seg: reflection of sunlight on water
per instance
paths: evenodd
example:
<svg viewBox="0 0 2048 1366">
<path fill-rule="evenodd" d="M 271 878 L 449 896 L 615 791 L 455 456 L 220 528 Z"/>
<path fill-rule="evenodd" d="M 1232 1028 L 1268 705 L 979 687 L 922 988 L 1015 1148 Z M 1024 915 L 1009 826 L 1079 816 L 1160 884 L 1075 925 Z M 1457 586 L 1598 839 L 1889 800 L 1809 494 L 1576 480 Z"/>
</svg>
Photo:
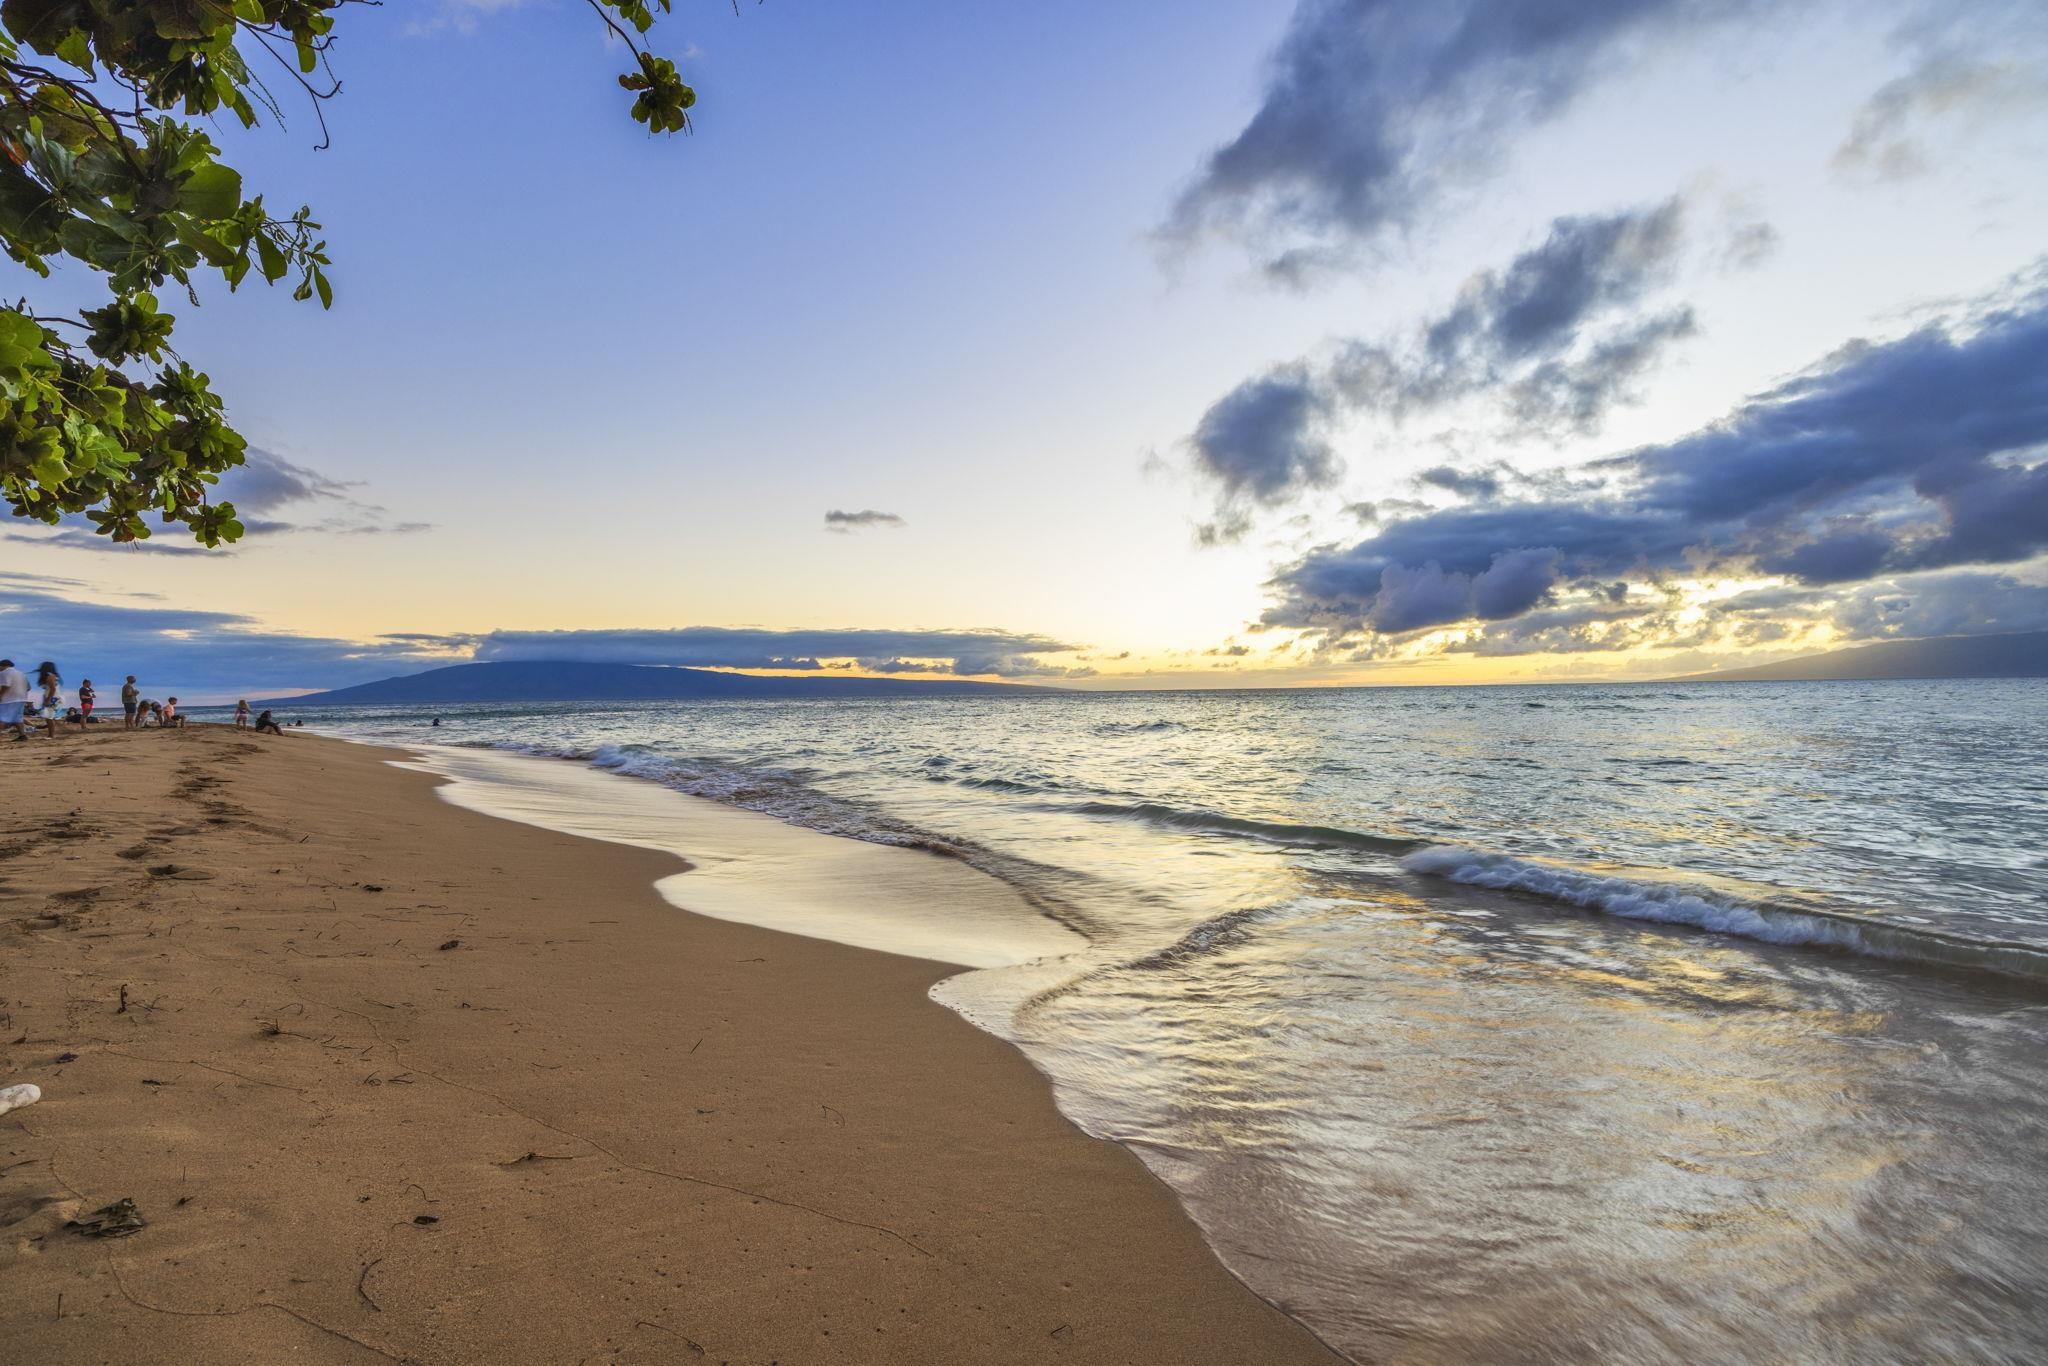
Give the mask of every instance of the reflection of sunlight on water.
<svg viewBox="0 0 2048 1366">
<path fill-rule="evenodd" d="M 1925 1219 L 1953 1198 L 1922 1175 L 1944 1108 L 1960 1101 L 1941 1076 L 1899 1077 L 1927 1049 L 1895 1038 L 1899 1012 L 1955 985 L 1890 974 L 1845 978 L 1799 957 L 1561 918 L 1563 936 L 1471 943 L 1472 920 L 1392 887 L 1370 904 L 1317 895 L 1192 951 L 1104 969 L 1027 1010 L 1020 1028 L 1090 1129 L 1129 1142 L 1184 1194 L 1235 1267 L 1355 1354 L 1462 1360 L 1628 1354 L 1683 1356 L 1710 1339 L 1731 1359 L 1830 1353 L 1831 1330 L 1812 1321 L 1887 1295 L 1883 1341 L 1955 1351 L 1943 1328 L 1951 1280 L 2039 1284 L 2040 1251 L 2022 1239 L 1958 1244 Z M 2032 1151 L 1971 1154 L 2036 1196 L 2022 1224 L 2038 1236 L 2039 1111 L 2029 1117 Z M 1876 1209 L 1919 1229 L 1907 1253 L 1868 1227 Z"/>
</svg>

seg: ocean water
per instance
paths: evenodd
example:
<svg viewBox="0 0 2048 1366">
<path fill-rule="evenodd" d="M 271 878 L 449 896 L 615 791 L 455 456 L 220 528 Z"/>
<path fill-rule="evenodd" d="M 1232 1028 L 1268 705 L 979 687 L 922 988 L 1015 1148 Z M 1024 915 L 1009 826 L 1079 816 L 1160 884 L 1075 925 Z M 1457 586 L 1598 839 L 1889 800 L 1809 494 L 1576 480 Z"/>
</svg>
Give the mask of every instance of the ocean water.
<svg viewBox="0 0 2048 1366">
<path fill-rule="evenodd" d="M 968 971 L 940 985 L 939 997 L 1025 1049 L 1078 1125 L 1131 1147 L 1174 1188 L 1225 1262 L 1255 1289 L 1357 1360 L 2015 1361 L 2048 1359 L 2048 685 L 2030 680 L 1851 684 L 1566 686 L 444 709 L 439 729 L 408 709 L 304 711 L 314 727 L 384 743 L 514 749 L 597 766 L 846 837 L 933 849 L 1011 882 L 1085 946 L 1027 966 Z"/>
</svg>

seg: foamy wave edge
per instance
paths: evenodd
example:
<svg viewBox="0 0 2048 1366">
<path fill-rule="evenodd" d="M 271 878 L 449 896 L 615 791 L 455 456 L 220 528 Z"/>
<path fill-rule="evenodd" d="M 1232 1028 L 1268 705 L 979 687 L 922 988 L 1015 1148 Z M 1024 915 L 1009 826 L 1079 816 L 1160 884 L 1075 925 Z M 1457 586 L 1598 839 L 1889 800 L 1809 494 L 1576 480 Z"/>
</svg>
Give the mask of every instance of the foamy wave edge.
<svg viewBox="0 0 2048 1366">
<path fill-rule="evenodd" d="M 1777 945 L 1819 947 L 1904 963 L 1988 972 L 2035 982 L 2048 982 L 2048 952 L 2013 942 L 1974 939 L 1815 909 L 1776 906 L 1723 897 L 1689 886 L 1640 881 L 1460 847 L 1438 845 L 1417 850 L 1400 860 L 1406 871 L 1462 884 L 1528 895 L 1620 918 L 1685 926 Z"/>
<path fill-rule="evenodd" d="M 764 815 L 821 834 L 925 852 L 960 861 L 1013 887 L 1035 910 L 1087 939 L 1100 938 L 1106 929 L 1070 901 L 1048 890 L 1028 874 L 1029 861 L 999 854 L 967 840 L 947 838 L 904 824 L 888 821 L 876 813 L 818 791 L 787 777 L 752 774 L 729 765 L 666 754 L 637 744 L 609 742 L 591 746 L 546 745 L 514 741 L 468 739 L 447 747 L 509 753 L 579 763 L 618 775 L 651 782 L 688 796 Z"/>
</svg>

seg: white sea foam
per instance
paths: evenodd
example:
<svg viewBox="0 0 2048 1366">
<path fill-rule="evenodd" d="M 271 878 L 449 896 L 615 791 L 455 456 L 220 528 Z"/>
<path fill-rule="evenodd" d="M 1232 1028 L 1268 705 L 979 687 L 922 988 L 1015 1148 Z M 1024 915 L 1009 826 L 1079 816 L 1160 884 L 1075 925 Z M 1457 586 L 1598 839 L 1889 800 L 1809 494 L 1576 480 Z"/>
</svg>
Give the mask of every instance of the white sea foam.
<svg viewBox="0 0 2048 1366">
<path fill-rule="evenodd" d="M 1621 918 L 1691 927 L 1777 945 L 1823 947 L 1892 960 L 1977 969 L 2036 979 L 2048 978 L 2048 956 L 2026 945 L 1961 938 L 1852 915 L 1754 903 L 1679 884 L 1646 881 L 1453 846 L 1429 846 L 1400 860 L 1407 871 L 1459 883 L 1533 896 Z"/>
</svg>

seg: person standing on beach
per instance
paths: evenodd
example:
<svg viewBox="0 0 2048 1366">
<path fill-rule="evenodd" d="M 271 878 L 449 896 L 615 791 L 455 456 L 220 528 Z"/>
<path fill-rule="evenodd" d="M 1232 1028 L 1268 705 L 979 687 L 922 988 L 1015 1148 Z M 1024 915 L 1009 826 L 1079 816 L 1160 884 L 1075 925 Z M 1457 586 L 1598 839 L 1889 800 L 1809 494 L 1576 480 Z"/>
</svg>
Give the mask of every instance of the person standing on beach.
<svg viewBox="0 0 2048 1366">
<path fill-rule="evenodd" d="M 90 723 L 97 695 L 90 679 L 83 679 L 78 690 L 78 697 L 81 727 Z"/>
<path fill-rule="evenodd" d="M 241 699 L 236 703 L 235 720 L 235 728 L 247 728 L 249 724 L 250 712 L 249 702 L 245 699 Z"/>
<path fill-rule="evenodd" d="M 36 668 L 36 683 L 40 691 L 40 713 L 45 725 L 47 738 L 55 738 L 57 731 L 57 723 L 61 713 L 61 676 L 53 661 L 45 661 Z"/>
<path fill-rule="evenodd" d="M 11 728 L 17 741 L 26 741 L 27 733 L 23 720 L 24 709 L 29 692 L 28 680 L 21 670 L 15 667 L 11 659 L 0 658 L 0 727 Z"/>
<path fill-rule="evenodd" d="M 137 728 L 140 697 L 136 676 L 128 674 L 121 690 L 121 697 L 124 714 L 124 728 L 131 730 Z"/>
</svg>

